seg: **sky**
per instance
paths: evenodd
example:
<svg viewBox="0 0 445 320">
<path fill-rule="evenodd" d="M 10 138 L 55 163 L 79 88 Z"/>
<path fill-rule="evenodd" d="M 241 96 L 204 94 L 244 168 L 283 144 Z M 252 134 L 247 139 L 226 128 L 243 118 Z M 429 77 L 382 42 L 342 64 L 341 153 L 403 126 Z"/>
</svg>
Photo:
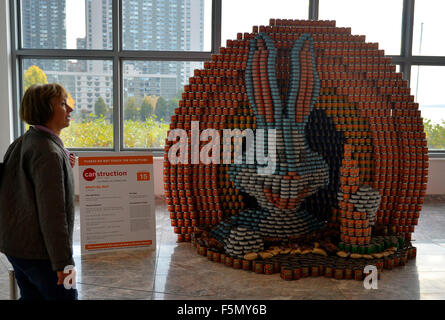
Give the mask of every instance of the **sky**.
<svg viewBox="0 0 445 320">
<path fill-rule="evenodd" d="M 319 20 L 336 20 L 338 27 L 351 27 L 353 34 L 366 35 L 366 42 L 379 42 L 379 48 L 385 50 L 385 54 L 396 55 L 400 53 L 402 13 L 403 0 L 377 0 L 369 1 L 347 0 L 319 0 Z M 308 15 L 308 0 L 222 0 L 222 28 L 221 43 L 224 47 L 227 39 L 235 39 L 238 32 L 251 32 L 254 25 L 267 25 L 270 18 L 295 19 L 306 19 Z M 436 55 L 445 55 L 445 42 L 441 33 L 445 28 L 445 20 L 442 15 L 445 10 L 445 0 L 423 0 L 415 2 L 415 13 L 413 44 L 413 54 Z M 423 67 L 412 67 L 411 78 L 411 93 L 416 95 L 416 100 L 422 105 L 445 105 L 445 93 L 442 80 L 445 76 L 445 67 Z M 84 1 L 74 0 L 66 0 L 67 46 L 74 50 L 76 46 L 76 38 L 85 36 L 85 14 Z M 210 51 L 210 38 L 211 0 L 205 0 L 205 50 Z"/>
<path fill-rule="evenodd" d="M 66 0 L 66 21 L 67 43 L 67 49 L 76 49 L 76 39 L 81 38 L 85 36 L 85 1 L 73 0 Z"/>
</svg>

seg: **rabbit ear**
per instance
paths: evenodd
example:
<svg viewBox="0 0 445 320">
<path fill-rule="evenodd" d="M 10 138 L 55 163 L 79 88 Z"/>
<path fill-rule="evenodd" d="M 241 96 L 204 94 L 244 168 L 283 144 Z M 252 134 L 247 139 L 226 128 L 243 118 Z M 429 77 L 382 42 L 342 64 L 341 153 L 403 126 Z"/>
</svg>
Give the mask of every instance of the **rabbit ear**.
<svg viewBox="0 0 445 320">
<path fill-rule="evenodd" d="M 245 81 L 246 85 L 246 92 L 248 96 L 250 106 L 254 110 L 257 120 L 257 128 L 275 128 L 275 125 L 281 122 L 281 117 L 282 111 L 281 100 L 278 89 L 275 70 L 277 53 L 272 39 L 264 33 L 260 33 L 254 39 L 250 41 L 250 46 L 247 64 Z"/>
<path fill-rule="evenodd" d="M 320 89 L 320 82 L 316 68 L 314 50 L 313 39 L 310 34 L 302 34 L 295 43 L 291 51 L 291 74 L 289 86 L 289 92 L 286 103 L 287 116 L 290 122 L 295 122 L 302 130 L 307 122 L 311 111 L 318 98 Z"/>
</svg>

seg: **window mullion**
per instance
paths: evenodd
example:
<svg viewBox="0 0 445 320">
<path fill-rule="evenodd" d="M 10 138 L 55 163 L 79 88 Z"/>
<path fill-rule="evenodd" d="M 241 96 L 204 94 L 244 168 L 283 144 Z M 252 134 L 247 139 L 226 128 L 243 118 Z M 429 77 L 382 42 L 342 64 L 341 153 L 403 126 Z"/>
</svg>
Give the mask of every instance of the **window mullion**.
<svg viewBox="0 0 445 320">
<path fill-rule="evenodd" d="M 319 10 L 319 0 L 308 0 L 309 2 L 309 11 L 308 16 L 309 20 L 318 20 Z"/>
<path fill-rule="evenodd" d="M 12 107 L 13 123 L 13 135 L 14 139 L 20 135 L 22 131 L 22 124 L 19 118 L 18 113 L 18 107 L 21 95 L 21 88 L 19 80 L 20 76 L 21 68 L 20 64 L 21 62 L 17 53 L 17 49 L 19 46 L 19 41 L 20 37 L 21 29 L 19 22 L 20 21 L 18 13 L 19 7 L 19 1 L 15 0 L 10 0 L 9 4 L 10 16 L 10 26 L 11 52 L 11 68 L 12 73 L 11 77 L 12 83 L 12 101 L 13 109 Z"/>
<path fill-rule="evenodd" d="M 212 53 L 216 53 L 218 52 L 220 47 L 221 47 L 221 32 L 222 10 L 222 1 L 220 0 L 212 0 L 212 30 L 211 39 L 212 43 L 211 50 Z M 209 60 L 210 58 L 210 54 L 207 59 Z"/>
<path fill-rule="evenodd" d="M 119 52 L 120 57 L 126 60 L 143 60 L 147 61 L 151 60 L 158 61 L 206 61 L 210 60 L 212 52 L 197 52 L 189 51 L 191 52 L 177 51 L 126 51 Z"/>
<path fill-rule="evenodd" d="M 408 85 L 410 82 L 411 66 L 412 48 L 413 36 L 414 14 L 414 0 L 403 0 L 403 6 L 402 27 L 401 29 L 402 33 L 401 52 L 401 56 L 407 60 L 401 66 L 401 70 L 403 74 L 403 78 L 408 81 Z"/>
<path fill-rule="evenodd" d="M 113 57 L 113 52 L 109 50 L 96 50 L 64 49 L 20 49 L 16 51 L 17 56 L 18 55 L 25 58 L 30 57 L 44 57 L 49 58 L 72 59 L 84 59 L 86 58 L 95 60 L 104 59 L 109 59 Z"/>
<path fill-rule="evenodd" d="M 112 16 L 113 26 L 112 30 L 113 36 L 113 139 L 114 151 L 118 152 L 122 150 L 123 142 L 123 120 L 122 122 L 123 107 L 121 89 L 122 91 L 121 66 L 121 61 L 120 54 L 121 50 L 122 28 L 121 14 L 122 6 L 122 0 L 113 0 L 112 5 Z"/>
</svg>

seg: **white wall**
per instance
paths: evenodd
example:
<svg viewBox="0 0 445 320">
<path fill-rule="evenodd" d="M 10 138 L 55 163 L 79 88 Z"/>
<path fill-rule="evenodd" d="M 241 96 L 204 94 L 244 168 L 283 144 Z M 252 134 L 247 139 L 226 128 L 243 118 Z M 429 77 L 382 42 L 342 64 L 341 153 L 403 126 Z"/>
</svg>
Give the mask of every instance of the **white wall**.
<svg viewBox="0 0 445 320">
<path fill-rule="evenodd" d="M 429 171 L 428 184 L 426 194 L 445 194 L 445 159 L 430 159 L 429 164 Z"/>
<path fill-rule="evenodd" d="M 11 65 L 11 56 L 9 24 L 9 1 L 0 1 L 0 100 L 0 163 L 3 159 L 3 156 L 12 140 L 13 136 L 12 125 L 12 96 Z"/>
</svg>

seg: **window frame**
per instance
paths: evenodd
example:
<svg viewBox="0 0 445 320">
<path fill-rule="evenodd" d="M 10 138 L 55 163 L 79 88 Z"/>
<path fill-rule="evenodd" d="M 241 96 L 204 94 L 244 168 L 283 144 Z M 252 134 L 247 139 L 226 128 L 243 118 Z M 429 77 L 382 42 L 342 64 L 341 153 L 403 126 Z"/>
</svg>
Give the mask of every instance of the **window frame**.
<svg viewBox="0 0 445 320">
<path fill-rule="evenodd" d="M 124 148 L 123 125 L 123 62 L 131 60 L 144 61 L 191 61 L 202 62 L 210 60 L 212 54 L 217 54 L 221 45 L 222 0 L 212 0 L 211 31 L 211 51 L 142 51 L 122 50 L 122 0 L 112 0 L 113 50 L 56 49 L 27 49 L 21 48 L 21 15 L 20 0 L 9 0 L 11 30 L 13 101 L 13 130 L 15 139 L 24 132 L 24 125 L 18 117 L 18 107 L 20 99 L 23 93 L 22 64 L 23 59 L 32 58 L 84 59 L 93 60 L 111 60 L 113 64 L 112 79 L 114 108 L 113 113 L 113 148 L 109 149 L 89 148 L 73 148 L 69 150 L 81 153 L 86 152 L 109 151 L 150 151 L 159 156 L 164 154 L 164 148 Z M 417 56 L 412 53 L 415 0 L 403 0 L 401 35 L 401 50 L 400 55 L 390 55 L 393 64 L 399 65 L 404 79 L 410 84 L 412 66 L 445 66 L 445 56 Z M 308 19 L 318 20 L 319 10 L 319 0 L 306 0 L 309 2 Z M 429 150 L 429 157 L 434 158 L 445 158 L 445 149 L 443 150 Z"/>
<path fill-rule="evenodd" d="M 412 66 L 445 66 L 445 56 L 421 56 L 413 55 L 412 51 L 415 8 L 415 0 L 404 0 L 403 3 L 402 30 L 402 39 L 401 52 L 399 56 L 390 56 L 394 64 L 400 64 L 400 70 L 403 75 L 403 79 L 408 81 L 409 87 L 410 85 Z M 445 150 L 431 149 L 433 150 L 428 150 L 429 158 L 445 158 Z"/>
<path fill-rule="evenodd" d="M 175 61 L 184 62 L 191 61 L 202 62 L 210 60 L 212 54 L 217 53 L 221 45 L 221 0 L 212 0 L 211 31 L 211 51 L 162 51 L 146 50 L 142 51 L 128 50 L 122 50 L 122 0 L 112 0 L 112 20 L 113 28 L 112 32 L 113 46 L 112 50 L 96 49 L 34 49 L 22 48 L 21 0 L 9 0 L 11 23 L 11 47 L 13 94 L 13 127 L 14 139 L 24 132 L 25 126 L 20 120 L 18 114 L 18 107 L 20 103 L 20 97 L 24 94 L 22 85 L 23 81 L 23 75 L 22 64 L 24 59 L 48 59 L 107 60 L 112 62 L 113 108 L 113 148 L 70 148 L 70 150 L 79 153 L 88 152 L 113 151 L 117 152 L 126 151 L 151 151 L 155 155 L 163 155 L 164 148 L 124 148 L 123 125 L 123 72 L 122 67 L 124 61 Z"/>
</svg>

